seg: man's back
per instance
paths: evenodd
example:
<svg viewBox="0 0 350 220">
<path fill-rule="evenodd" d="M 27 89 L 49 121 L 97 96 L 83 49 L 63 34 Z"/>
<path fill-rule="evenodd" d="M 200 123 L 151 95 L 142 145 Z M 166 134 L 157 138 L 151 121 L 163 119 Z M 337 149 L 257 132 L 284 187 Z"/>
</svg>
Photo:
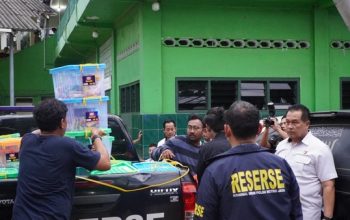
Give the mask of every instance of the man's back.
<svg viewBox="0 0 350 220">
<path fill-rule="evenodd" d="M 17 188 L 17 194 L 13 214 L 13 219 L 69 219 L 69 214 L 72 206 L 71 201 L 73 193 L 73 188 L 75 177 L 75 170 L 76 166 L 81 166 L 92 170 L 96 165 L 100 157 L 99 154 L 94 153 L 88 149 L 84 149 L 80 144 L 69 138 L 52 135 L 45 136 L 32 134 L 27 134 L 23 137 L 20 152 L 20 163 L 19 176 Z"/>
<path fill-rule="evenodd" d="M 275 219 L 302 219 L 301 207 L 299 199 L 299 188 L 294 175 L 286 161 L 266 151 L 262 151 L 260 147 L 254 144 L 246 144 L 237 146 L 222 154 L 211 164 L 207 168 L 203 176 L 198 193 L 196 212 L 196 219 L 219 219 L 234 219 L 264 219 L 268 220 Z"/>
<path fill-rule="evenodd" d="M 208 162 L 208 160 L 219 154 L 224 152 L 230 149 L 232 147 L 231 146 L 227 140 L 224 133 L 223 132 L 219 132 L 212 141 L 206 143 L 201 146 L 199 154 L 199 158 L 197 168 L 197 173 L 198 181 L 200 184 L 200 180 L 203 174 Z"/>
</svg>

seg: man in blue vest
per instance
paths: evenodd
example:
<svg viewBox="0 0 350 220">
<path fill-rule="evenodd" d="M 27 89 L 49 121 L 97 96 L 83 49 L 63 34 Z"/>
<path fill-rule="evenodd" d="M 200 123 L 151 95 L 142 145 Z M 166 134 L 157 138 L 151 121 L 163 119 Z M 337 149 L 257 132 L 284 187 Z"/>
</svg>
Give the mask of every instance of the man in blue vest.
<svg viewBox="0 0 350 220">
<path fill-rule="evenodd" d="M 299 195 L 299 188 L 295 177 L 288 163 L 283 159 L 264 150 L 256 144 L 256 137 L 261 129 L 259 122 L 259 112 L 252 104 L 242 101 L 238 101 L 233 103 L 229 109 L 225 113 L 225 123 L 224 127 L 225 135 L 233 148 L 214 157 L 211 163 L 205 170 L 199 187 L 195 210 L 195 220 L 203 219 L 207 220 L 242 219 L 272 220 L 303 219 Z"/>
</svg>

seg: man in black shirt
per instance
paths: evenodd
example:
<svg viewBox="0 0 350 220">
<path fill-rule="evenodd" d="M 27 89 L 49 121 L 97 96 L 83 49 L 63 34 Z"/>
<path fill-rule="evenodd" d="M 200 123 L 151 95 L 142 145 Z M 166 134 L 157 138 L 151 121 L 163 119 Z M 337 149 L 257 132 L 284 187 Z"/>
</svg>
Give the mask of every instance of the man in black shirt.
<svg viewBox="0 0 350 220">
<path fill-rule="evenodd" d="M 91 131 L 92 134 L 91 139 L 95 150 L 93 151 L 74 140 L 64 136 L 67 126 L 66 116 L 67 112 L 67 106 L 62 102 L 56 99 L 46 99 L 39 104 L 34 110 L 34 118 L 40 130 L 32 133 L 25 134 L 22 139 L 19 155 L 20 162 L 16 196 L 13 212 L 12 220 L 39 219 L 52 219 L 69 220 L 73 202 L 74 186 L 76 171 L 76 167 L 83 167 L 90 170 L 95 169 L 102 170 L 106 170 L 110 169 L 110 162 L 108 153 L 104 146 L 100 136 L 103 132 L 93 127 Z"/>
<path fill-rule="evenodd" d="M 204 144 L 200 149 L 199 154 L 199 158 L 197 168 L 197 173 L 198 183 L 200 183 L 201 176 L 203 175 L 205 169 L 208 164 L 208 160 L 217 155 L 226 151 L 231 148 L 231 147 L 225 136 L 224 131 L 224 111 L 225 111 L 223 107 L 212 107 L 207 113 L 203 120 L 203 124 L 205 124 L 206 128 L 210 133 L 214 133 L 214 137 L 211 141 Z"/>
</svg>

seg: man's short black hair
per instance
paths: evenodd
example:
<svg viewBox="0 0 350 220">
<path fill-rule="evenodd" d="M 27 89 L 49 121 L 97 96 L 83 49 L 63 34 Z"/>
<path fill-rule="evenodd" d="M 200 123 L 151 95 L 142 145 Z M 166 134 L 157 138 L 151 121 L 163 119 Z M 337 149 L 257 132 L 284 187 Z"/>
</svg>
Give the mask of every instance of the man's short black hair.
<svg viewBox="0 0 350 220">
<path fill-rule="evenodd" d="M 165 125 L 169 123 L 173 123 L 175 128 L 176 126 L 176 122 L 174 120 L 170 119 L 169 120 L 165 120 L 163 123 L 163 129 L 165 129 Z"/>
<path fill-rule="evenodd" d="M 201 117 L 195 114 L 190 114 L 188 117 L 187 123 L 192 120 L 197 120 L 201 121 L 203 128 L 204 126 L 204 125 Z"/>
<path fill-rule="evenodd" d="M 46 131 L 50 132 L 55 130 L 60 127 L 61 123 L 61 120 L 65 118 L 68 110 L 66 105 L 63 102 L 56 99 L 45 99 L 45 100 L 41 102 L 38 106 L 35 107 L 33 112 L 34 116 L 34 120 L 35 119 L 38 126 L 41 131 Z"/>
<path fill-rule="evenodd" d="M 204 116 L 203 121 L 206 127 L 208 125 L 213 131 L 217 133 L 223 130 L 224 130 L 224 126 L 225 122 L 224 119 L 224 115 L 225 109 L 222 107 L 214 107 L 209 110 L 208 111 L 206 116 Z"/>
<path fill-rule="evenodd" d="M 301 119 L 302 121 L 306 122 L 310 120 L 310 112 L 308 108 L 304 105 L 300 104 L 295 104 L 291 106 L 290 106 L 287 111 L 287 113 L 289 112 L 296 111 L 300 111 L 302 112 Z"/>
<path fill-rule="evenodd" d="M 157 144 L 153 143 L 150 143 L 148 146 L 148 148 L 155 147 L 157 147 Z"/>
<path fill-rule="evenodd" d="M 243 101 L 235 101 L 225 113 L 225 118 L 224 116 L 225 121 L 230 127 L 232 131 L 234 136 L 239 139 L 245 139 L 253 137 L 257 135 L 259 128 L 259 118 L 260 118 L 258 109 L 250 103 Z"/>
</svg>

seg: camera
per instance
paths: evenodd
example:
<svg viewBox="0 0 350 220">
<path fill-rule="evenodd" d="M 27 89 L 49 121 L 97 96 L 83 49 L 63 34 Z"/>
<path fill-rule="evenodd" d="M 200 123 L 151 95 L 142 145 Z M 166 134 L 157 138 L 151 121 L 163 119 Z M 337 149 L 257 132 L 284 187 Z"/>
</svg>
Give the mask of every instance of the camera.
<svg viewBox="0 0 350 220">
<path fill-rule="evenodd" d="M 274 121 L 271 118 L 275 117 L 275 107 L 273 102 L 268 102 L 270 103 L 267 103 L 268 112 L 269 116 L 268 115 L 267 119 L 264 120 L 264 123 L 266 127 L 271 127 L 269 126 L 274 125 Z"/>
</svg>

